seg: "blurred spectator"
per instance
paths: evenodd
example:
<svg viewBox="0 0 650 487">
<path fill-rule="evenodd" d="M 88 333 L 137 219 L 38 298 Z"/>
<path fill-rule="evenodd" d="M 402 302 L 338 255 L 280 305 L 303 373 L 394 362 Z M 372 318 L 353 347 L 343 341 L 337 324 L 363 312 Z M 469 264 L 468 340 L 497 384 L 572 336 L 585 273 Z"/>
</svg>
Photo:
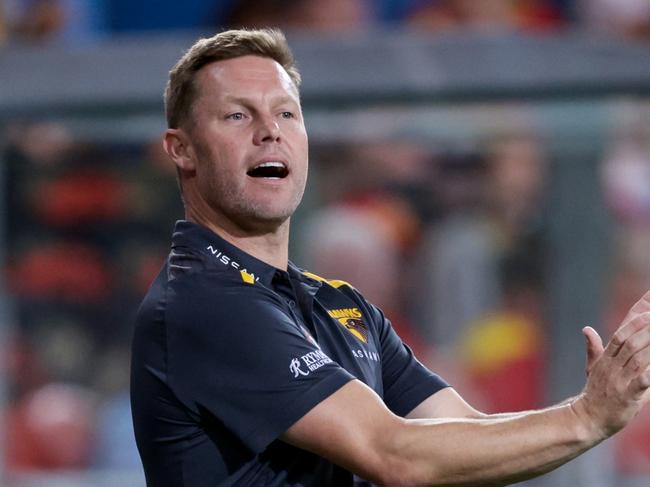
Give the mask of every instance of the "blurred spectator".
<svg viewBox="0 0 650 487">
<path fill-rule="evenodd" d="M 419 29 L 431 31 L 438 31 L 453 28 L 464 28 L 474 30 L 492 32 L 506 32 L 519 29 L 533 31 L 542 31 L 555 29 L 565 24 L 566 20 L 566 12 L 563 3 L 551 0 L 526 0 L 515 2 L 508 0 L 416 0 L 407 15 L 407 21 L 409 26 Z"/>
<path fill-rule="evenodd" d="M 19 295 L 40 298 L 60 299 L 69 302 L 83 302 L 92 301 L 97 302 L 105 298 L 107 291 L 111 288 L 112 276 L 104 256 L 94 248 L 86 244 L 69 242 L 51 243 L 45 242 L 25 251 L 15 259 L 15 263 L 11 266 L 9 284 L 11 291 Z"/>
<path fill-rule="evenodd" d="M 571 18 L 572 11 L 571 10 L 573 0 L 525 0 L 514 2 L 515 8 L 514 14 L 515 16 L 515 24 L 522 30 L 535 32 L 556 30 L 567 25 Z"/>
<path fill-rule="evenodd" d="M 128 205 L 134 203 L 131 189 L 118 174 L 120 168 L 116 163 L 118 146 L 107 151 L 73 139 L 67 128 L 61 124 L 50 122 L 48 123 L 15 124 L 8 129 L 8 139 L 10 144 L 8 162 L 9 170 L 8 179 L 15 179 L 18 188 L 12 190 L 10 205 L 20 207 L 28 206 L 31 219 L 37 218 L 39 224 L 55 227 L 84 227 L 92 223 L 105 223 L 109 220 L 123 217 L 129 209 Z M 37 222 L 27 221 L 32 224 Z"/>
<path fill-rule="evenodd" d="M 400 266 L 399 255 L 394 241 L 390 235 L 390 222 L 383 220 L 381 215 L 360 209 L 341 205 L 317 211 L 311 218 L 306 227 L 303 244 L 306 250 L 309 270 L 327 277 L 348 281 L 356 287 L 372 302 L 387 310 L 397 310 L 397 302 Z"/>
<path fill-rule="evenodd" d="M 438 164 L 433 191 L 441 216 L 426 232 L 421 245 L 420 268 L 423 272 L 419 287 L 418 320 L 427 338 L 438 348 L 451 352 L 466 326 L 485 312 L 497 306 L 499 293 L 496 277 L 497 248 L 485 205 L 486 191 L 486 162 L 480 155 L 469 154 L 465 155 L 442 155 Z"/>
<path fill-rule="evenodd" d="M 76 45 L 80 43 L 93 41 L 102 37 L 106 32 L 104 5 L 111 0 L 3 0 L 0 4 L 0 26 L 0 30 L 5 32 L 6 40 L 31 44 L 42 45 L 62 42 Z"/>
<path fill-rule="evenodd" d="M 300 29 L 313 31 L 336 32 L 353 32 L 366 29 L 373 26 L 376 17 L 370 0 L 294 0 L 292 8 L 283 14 L 281 26 L 288 29 Z"/>
<path fill-rule="evenodd" d="M 166 232 L 162 236 L 166 239 L 170 230 L 171 221 L 183 218 L 184 212 L 178 186 L 175 167 L 163 149 L 159 139 L 155 139 L 145 143 L 135 157 L 138 163 L 128 170 L 128 182 L 125 186 L 129 218 L 138 222 L 139 229 L 145 227 L 150 233 L 160 232 L 162 228 Z"/>
<path fill-rule="evenodd" d="M 125 238 L 120 250 L 119 260 L 120 272 L 120 286 L 132 298 L 136 295 L 139 299 L 146 294 L 146 292 L 160 270 L 162 265 L 167 257 L 169 249 L 160 245 L 160 241 L 154 242 L 145 241 L 141 238 Z M 162 228 L 165 228 L 169 234 L 168 224 Z M 137 307 L 139 301 L 132 304 Z"/>
<path fill-rule="evenodd" d="M 650 3 L 646 0 L 578 0 L 583 19 L 587 27 L 599 33 L 632 39 L 645 40 L 650 38 Z"/>
<path fill-rule="evenodd" d="M 455 29 L 466 29 L 491 32 L 509 32 L 517 30 L 532 32 L 550 32 L 569 25 L 586 27 L 601 33 L 635 39 L 647 39 L 650 35 L 650 8 L 645 0 L 484 0 L 296 0 L 289 2 L 279 0 L 187 0 L 180 9 L 172 0 L 145 0 L 138 2 L 123 0 L 3 0 L 0 4 L 0 46 L 9 41 L 43 44 L 55 42 L 83 43 L 122 33 L 144 33 L 194 30 L 208 32 L 230 27 L 253 27 L 276 26 L 291 30 L 308 30 L 314 32 L 352 32 L 381 26 L 402 26 L 433 32 Z"/>
<path fill-rule="evenodd" d="M 415 239 L 419 237 L 421 223 L 431 218 L 433 211 L 431 203 L 431 188 L 432 170 L 435 164 L 432 157 L 430 148 L 421 143 L 403 138 L 393 138 L 382 140 L 375 140 L 371 142 L 350 144 L 348 154 L 338 162 L 338 166 L 330 168 L 333 173 L 331 186 L 345 188 L 345 192 L 336 199 L 342 198 L 349 202 L 361 202 L 393 194 L 399 198 L 409 209 L 416 221 L 410 220 L 410 232 L 405 228 L 401 229 L 402 250 L 408 252 L 410 247 L 416 244 Z M 350 188 L 342 185 L 337 169 L 345 172 L 348 176 Z"/>
<path fill-rule="evenodd" d="M 423 0 L 416 3 L 409 15 L 409 25 L 417 28 L 436 31 L 462 26 L 474 29 L 487 30 L 510 30 L 513 25 L 512 4 L 507 0 L 486 0 L 479 2 L 468 0 Z"/>
<path fill-rule="evenodd" d="M 94 419 L 94 402 L 92 394 L 87 390 L 79 386 L 62 383 L 51 383 L 36 390 L 15 405 L 7 415 L 6 466 L 9 471 L 54 469 L 80 469 L 88 466 Z"/>
<path fill-rule="evenodd" d="M 634 127 L 623 127 L 608 149 L 602 166 L 602 174 L 605 198 L 610 208 L 621 223 L 647 222 L 650 217 L 650 132 L 644 133 L 641 125 Z"/>
<path fill-rule="evenodd" d="M 12 237 L 7 243 L 10 253 L 22 235 L 35 235 L 37 229 L 34 212 L 33 199 L 39 195 L 32 189 L 39 180 L 62 167 L 76 146 L 69 131 L 60 124 L 49 122 L 26 123 L 14 122 L 6 127 L 5 138 L 6 147 L 4 154 L 2 169 L 4 170 L 3 177 L 7 183 L 1 194 L 4 199 L 4 207 L 10 209 L 4 216 L 8 234 Z"/>
<path fill-rule="evenodd" d="M 506 257 L 501 264 L 501 284 L 502 294 L 501 305 L 470 324 L 459 341 L 459 348 L 461 361 L 476 391 L 480 392 L 485 401 L 483 407 L 486 412 L 500 412 L 530 410 L 544 406 L 544 373 L 545 343 L 542 314 L 542 262 L 533 263 L 528 253 L 531 249 L 524 249 Z"/>
<path fill-rule="evenodd" d="M 10 34 L 9 29 L 9 23 L 7 17 L 7 13 L 5 10 L 6 8 L 4 4 L 4 0 L 0 2 L 0 48 L 6 43 L 8 39 Z"/>
<path fill-rule="evenodd" d="M 495 140 L 485 149 L 488 160 L 488 192 L 486 205 L 490 208 L 493 221 L 496 225 L 503 246 L 507 248 L 521 235 L 535 230 L 544 212 L 544 201 L 547 176 L 547 162 L 539 140 L 530 135 L 516 134 Z"/>
<path fill-rule="evenodd" d="M 36 211 L 45 224 L 57 227 L 82 226 L 92 222 L 97 222 L 110 220 L 125 216 L 128 209 L 128 188 L 119 178 L 108 172 L 92 168 L 80 170 L 74 170 L 55 178 L 44 181 L 35 188 L 35 192 L 32 197 Z"/>
<path fill-rule="evenodd" d="M 278 25 L 280 19 L 288 3 L 281 0 L 238 0 L 225 19 L 225 23 L 228 27 L 237 28 L 258 28 L 274 26 Z"/>
<path fill-rule="evenodd" d="M 0 5 L 0 46 L 4 37 L 17 42 L 36 44 L 49 44 L 59 42 L 74 44 L 94 41 L 112 34 L 192 30 L 202 30 L 210 32 L 223 27 L 226 19 L 237 0 L 186 0 L 181 8 L 171 0 L 142 0 L 138 2 L 132 2 L 125 0 L 4 0 Z"/>
<path fill-rule="evenodd" d="M 2 4 L 7 25 L 7 29 L 13 37 L 20 41 L 36 43 L 42 43 L 53 39 L 64 28 L 66 20 L 63 2 L 59 0 L 5 0 Z"/>
<path fill-rule="evenodd" d="M 7 396 L 8 402 L 12 402 L 23 397 L 31 391 L 45 384 L 50 378 L 41 358 L 26 335 L 16 332 L 2 350 L 7 354 L 2 359 L 2 371 L 6 374 Z"/>
<path fill-rule="evenodd" d="M 18 153 L 25 157 L 25 163 L 31 163 L 43 167 L 50 167 L 63 163 L 76 145 L 72 135 L 68 129 L 60 123 L 50 122 L 38 122 L 34 123 L 14 123 L 6 128 L 6 136 L 8 143 L 12 145 Z"/>
<path fill-rule="evenodd" d="M 312 32 L 353 32 L 366 29 L 375 25 L 378 21 L 373 0 L 293 0 L 289 2 L 278 0 L 240 0 L 234 8 L 227 20 L 228 25 L 236 27 L 270 27 L 275 26 L 290 30 L 308 30 Z"/>
<path fill-rule="evenodd" d="M 499 295 L 499 290 L 494 278 L 496 274 L 496 251 L 488 222 L 477 212 L 466 212 L 459 214 L 450 214 L 445 217 L 427 233 L 423 241 L 421 263 L 422 275 L 419 310 L 419 320 L 426 337 L 437 347 L 448 350 L 453 348 L 466 327 L 483 313 L 497 306 Z"/>
<path fill-rule="evenodd" d="M 77 316 L 71 314 L 57 313 L 57 315 L 42 317 L 42 321 L 36 324 L 31 334 L 31 339 L 33 346 L 48 374 L 51 381 L 62 381 L 68 383 L 89 384 L 92 368 L 95 346 L 93 339 L 93 329 L 81 322 Z"/>
<path fill-rule="evenodd" d="M 541 151 L 539 141 L 532 137 L 515 133 L 490 141 L 479 154 L 458 156 L 442 155 L 440 159 L 435 177 L 434 191 L 437 196 L 441 219 L 430 226 L 423 241 L 421 265 L 425 270 L 420 299 L 420 323 L 427 327 L 426 335 L 440 350 L 455 353 L 461 336 L 466 336 L 469 328 L 485 317 L 502 313 L 503 299 L 511 299 L 509 293 L 520 291 L 511 289 L 506 293 L 502 286 L 504 281 L 498 277 L 504 270 L 500 267 L 513 255 L 525 256 L 529 261 L 526 266 L 539 267 L 544 255 L 543 231 L 546 161 Z M 524 333 L 516 347 L 526 341 Z"/>
</svg>

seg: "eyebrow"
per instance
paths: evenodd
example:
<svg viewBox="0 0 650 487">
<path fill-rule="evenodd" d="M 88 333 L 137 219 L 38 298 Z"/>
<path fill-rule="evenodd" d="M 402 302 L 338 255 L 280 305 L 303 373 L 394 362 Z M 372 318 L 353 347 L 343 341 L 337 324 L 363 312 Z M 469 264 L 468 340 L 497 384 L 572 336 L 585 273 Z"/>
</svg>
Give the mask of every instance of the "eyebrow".
<svg viewBox="0 0 650 487">
<path fill-rule="evenodd" d="M 228 95 L 224 98 L 226 102 L 238 104 L 246 106 L 246 105 L 250 105 L 254 99 L 241 96 L 236 96 Z M 273 103 L 277 105 L 281 105 L 290 102 L 288 103 L 298 104 L 295 99 L 288 95 L 283 95 L 272 99 Z"/>
</svg>

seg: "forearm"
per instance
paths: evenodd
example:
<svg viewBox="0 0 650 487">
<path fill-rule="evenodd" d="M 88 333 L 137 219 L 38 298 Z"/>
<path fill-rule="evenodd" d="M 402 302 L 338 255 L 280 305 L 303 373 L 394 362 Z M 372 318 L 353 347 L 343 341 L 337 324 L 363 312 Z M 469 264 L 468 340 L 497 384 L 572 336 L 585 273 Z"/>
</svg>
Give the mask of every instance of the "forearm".
<svg viewBox="0 0 650 487">
<path fill-rule="evenodd" d="M 403 469 L 413 476 L 410 483 L 417 485 L 503 485 L 520 481 L 548 472 L 575 457 L 600 441 L 580 422 L 570 403 L 543 410 L 520 413 L 512 417 L 475 419 L 405 420 L 395 442 L 396 450 L 407 462 Z"/>
<path fill-rule="evenodd" d="M 509 419 L 518 417 L 529 414 L 533 412 L 541 412 L 557 408 L 561 406 L 568 405 L 577 399 L 577 395 L 564 400 L 557 404 L 541 410 L 530 410 L 510 412 L 494 413 L 479 413 L 475 416 L 471 416 L 476 419 Z"/>
</svg>

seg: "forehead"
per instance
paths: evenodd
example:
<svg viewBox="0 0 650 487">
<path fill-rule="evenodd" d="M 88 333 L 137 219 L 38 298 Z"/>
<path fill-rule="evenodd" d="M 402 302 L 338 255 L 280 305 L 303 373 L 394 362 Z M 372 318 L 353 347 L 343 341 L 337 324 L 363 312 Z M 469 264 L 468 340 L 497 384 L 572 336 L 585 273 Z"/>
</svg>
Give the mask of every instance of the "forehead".
<svg viewBox="0 0 650 487">
<path fill-rule="evenodd" d="M 290 94 L 298 99 L 298 90 L 285 69 L 276 61 L 272 59 L 258 56 L 249 55 L 231 59 L 212 62 L 202 68 L 198 73 L 197 79 L 199 83 L 201 94 L 220 95 L 249 96 L 269 94 L 275 92 L 279 94 Z"/>
</svg>

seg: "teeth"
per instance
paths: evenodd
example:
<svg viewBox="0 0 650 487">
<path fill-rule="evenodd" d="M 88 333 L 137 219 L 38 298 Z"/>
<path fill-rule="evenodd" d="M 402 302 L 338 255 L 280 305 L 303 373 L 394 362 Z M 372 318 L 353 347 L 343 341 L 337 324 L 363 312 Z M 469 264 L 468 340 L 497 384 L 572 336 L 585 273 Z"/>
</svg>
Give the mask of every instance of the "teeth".
<svg viewBox="0 0 650 487">
<path fill-rule="evenodd" d="M 282 179 L 287 176 L 289 172 L 285 163 L 278 161 L 266 161 L 247 171 L 247 175 L 256 178 Z"/>
<path fill-rule="evenodd" d="M 256 167 L 256 168 L 269 167 L 275 167 L 284 168 L 285 166 L 285 164 L 281 162 L 271 161 L 269 162 L 265 162 L 257 166 Z"/>
</svg>

